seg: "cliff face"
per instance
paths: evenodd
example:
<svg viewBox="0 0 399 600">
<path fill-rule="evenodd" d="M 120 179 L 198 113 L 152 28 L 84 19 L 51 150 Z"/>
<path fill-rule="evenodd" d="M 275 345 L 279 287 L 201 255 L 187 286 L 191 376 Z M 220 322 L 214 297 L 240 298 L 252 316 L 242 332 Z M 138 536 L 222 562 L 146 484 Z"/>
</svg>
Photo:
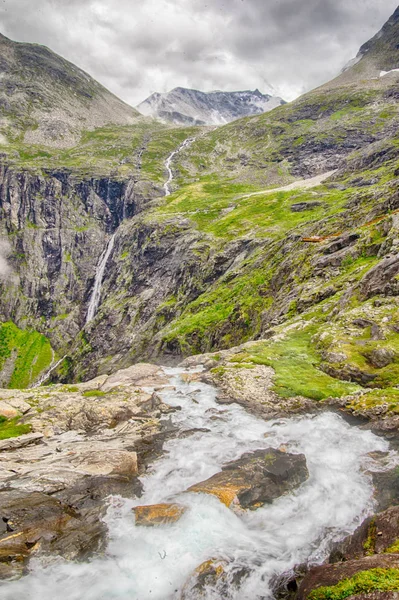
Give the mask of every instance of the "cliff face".
<svg viewBox="0 0 399 600">
<path fill-rule="evenodd" d="M 136 211 L 134 188 L 128 182 L 118 181 L 109 178 L 81 180 L 65 172 L 44 173 L 37 175 L 27 172 L 18 172 L 3 165 L 0 170 L 0 206 L 2 213 L 1 228 L 2 234 L 7 236 L 11 248 L 8 260 L 18 280 L 3 287 L 1 309 L 3 319 L 19 323 L 24 320 L 44 330 L 57 345 L 73 340 L 82 326 L 87 298 L 90 293 L 96 264 L 105 244 L 107 235 L 116 229 L 124 217 L 131 216 Z"/>
</svg>

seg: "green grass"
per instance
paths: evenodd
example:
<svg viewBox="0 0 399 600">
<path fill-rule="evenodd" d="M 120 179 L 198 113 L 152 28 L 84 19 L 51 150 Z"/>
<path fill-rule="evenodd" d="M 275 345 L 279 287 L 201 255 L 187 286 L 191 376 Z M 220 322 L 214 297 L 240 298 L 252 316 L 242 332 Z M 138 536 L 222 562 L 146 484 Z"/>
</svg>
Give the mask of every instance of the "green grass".
<svg viewBox="0 0 399 600">
<path fill-rule="evenodd" d="M 12 419 L 8 420 L 0 416 L 0 440 L 3 440 L 20 436 L 29 433 L 31 430 L 31 424 L 18 424 L 19 419 L 17 418 Z"/>
<path fill-rule="evenodd" d="M 28 329 L 24 330 L 19 329 L 16 325 L 11 322 L 7 322 L 0 325 L 0 370 L 4 368 L 7 361 L 12 361 L 12 371 L 8 386 L 10 388 L 25 388 L 30 386 L 39 376 L 42 372 L 50 366 L 53 359 L 53 354 L 50 343 L 46 337 L 36 331 Z"/>
<path fill-rule="evenodd" d="M 83 396 L 86 397 L 102 397 L 106 395 L 106 393 L 100 390 L 94 389 L 92 390 L 87 390 L 83 392 Z"/>
<path fill-rule="evenodd" d="M 377 568 L 359 572 L 351 578 L 341 581 L 334 586 L 322 587 L 317 588 L 308 595 L 308 600 L 343 600 L 348 597 L 363 593 L 370 593 L 374 591 L 379 591 L 383 592 L 390 591 L 399 591 L 399 569 L 394 568 L 388 569 Z"/>
<path fill-rule="evenodd" d="M 263 342 L 247 348 L 238 360 L 245 362 L 270 366 L 275 370 L 274 385 L 274 391 L 283 397 L 304 396 L 316 400 L 321 400 L 331 397 L 340 397 L 358 390 L 359 386 L 332 378 L 317 368 L 321 360 L 312 341 L 313 329 L 307 329 L 290 333 L 281 340 L 272 342 Z"/>
</svg>

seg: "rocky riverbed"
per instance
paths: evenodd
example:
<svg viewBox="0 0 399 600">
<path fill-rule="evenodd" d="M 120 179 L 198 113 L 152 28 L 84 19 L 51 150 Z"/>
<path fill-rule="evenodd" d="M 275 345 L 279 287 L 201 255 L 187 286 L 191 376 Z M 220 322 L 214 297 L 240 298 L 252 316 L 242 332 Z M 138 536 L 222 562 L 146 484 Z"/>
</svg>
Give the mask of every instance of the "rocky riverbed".
<svg viewBox="0 0 399 600">
<path fill-rule="evenodd" d="M 182 369 L 164 369 L 143 363 L 108 376 L 72 386 L 55 385 L 26 391 L 3 390 L 1 408 L 4 414 L 23 414 L 22 420 L 32 425 L 32 433 L 0 442 L 0 506 L 2 521 L 0 539 L 1 596 L 7 600 L 21 598 L 49 600 L 63 596 L 69 600 L 108 598 L 119 599 L 270 598 L 300 587 L 303 599 L 319 583 L 312 570 L 302 579 L 309 566 L 328 559 L 330 552 L 378 509 L 394 503 L 396 454 L 384 439 L 349 423 L 330 411 L 320 411 L 313 403 L 297 401 L 297 412 L 290 415 L 293 405 L 273 393 L 267 367 L 249 373 L 245 386 L 229 386 L 229 375 L 219 389 L 202 381 L 213 378 L 214 359 L 208 356 L 188 360 Z M 396 558 L 384 557 L 369 564 L 396 566 Z M 391 495 L 375 493 L 379 488 L 392 491 Z M 339 560 L 347 559 L 342 548 Z M 372 552 L 384 552 L 377 545 Z"/>
</svg>

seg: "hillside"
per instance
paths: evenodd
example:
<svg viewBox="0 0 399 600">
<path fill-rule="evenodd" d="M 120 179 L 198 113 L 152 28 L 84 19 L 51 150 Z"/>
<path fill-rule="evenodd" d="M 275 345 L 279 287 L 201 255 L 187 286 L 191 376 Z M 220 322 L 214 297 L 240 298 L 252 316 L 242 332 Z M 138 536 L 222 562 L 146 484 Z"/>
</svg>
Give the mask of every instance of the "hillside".
<svg viewBox="0 0 399 600">
<path fill-rule="evenodd" d="M 43 144 L 47 146 L 68 147 L 77 142 L 82 131 L 109 124 L 133 124 L 139 116 L 137 111 L 120 100 L 82 70 L 45 47 L 40 45 L 14 42 L 0 34 L 0 131 L 2 142 L 15 141 L 23 141 L 28 144 Z"/>
<path fill-rule="evenodd" d="M 374 380 L 376 387 L 392 388 L 398 363 L 396 322 L 398 261 L 396 253 L 397 235 L 398 104 L 396 92 L 398 73 L 358 82 L 358 63 L 345 72 L 345 82 L 339 79 L 269 113 L 242 119 L 208 132 L 207 128 L 174 128 L 144 122 L 128 127 L 107 127 L 83 134 L 81 143 L 63 153 L 18 145 L 4 160 L 1 190 L 4 231 L 10 232 L 10 261 L 20 281 L 3 287 L 1 302 L 3 318 L 38 330 L 49 337 L 58 356 L 69 356 L 58 376 L 65 380 L 94 376 L 145 358 L 167 361 L 198 352 L 214 351 L 296 328 L 300 333 L 300 354 L 319 367 L 308 376 L 317 378 L 318 368 L 334 381 L 349 380 L 361 386 Z M 93 321 L 84 325 L 98 262 L 114 232 L 114 246 L 106 266 L 99 309 Z M 377 43 L 390 47 L 395 23 L 382 31 Z M 164 198 L 168 155 L 173 177 L 171 196 Z M 321 399 L 328 395 L 329 383 L 306 393 Z M 266 358 L 273 363 L 280 352 L 292 352 L 290 336 L 285 346 Z M 372 352 L 386 354 L 383 368 Z M 184 139 L 192 140 L 176 154 Z M 54 224 L 62 226 L 56 234 Z"/>
<path fill-rule="evenodd" d="M 267 112 L 285 103 L 281 98 L 271 94 L 262 94 L 259 90 L 230 92 L 215 91 L 206 93 L 196 90 L 178 87 L 165 94 L 155 93 L 153 94 L 137 106 L 138 111 L 144 115 L 149 116 L 174 125 L 222 125 L 242 117 Z"/>
</svg>

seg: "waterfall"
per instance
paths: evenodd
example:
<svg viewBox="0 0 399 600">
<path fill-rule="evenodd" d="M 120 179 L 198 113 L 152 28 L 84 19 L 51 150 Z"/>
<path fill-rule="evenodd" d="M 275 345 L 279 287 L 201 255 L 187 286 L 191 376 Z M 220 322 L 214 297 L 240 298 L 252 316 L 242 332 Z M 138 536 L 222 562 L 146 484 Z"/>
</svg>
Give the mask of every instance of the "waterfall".
<svg viewBox="0 0 399 600">
<path fill-rule="evenodd" d="M 41 375 L 37 382 L 32 385 L 31 384 L 31 388 L 37 388 L 41 386 L 50 376 L 53 371 L 61 364 L 66 357 L 66 355 L 65 355 L 56 362 L 54 364 L 54 360 L 53 358 L 53 362 L 50 366 L 49 370 L 45 372 L 45 373 Z"/>
<path fill-rule="evenodd" d="M 107 246 L 101 256 L 99 262 L 97 266 L 96 271 L 95 279 L 93 289 L 90 299 L 86 320 L 86 324 L 90 322 L 94 317 L 98 309 L 100 302 L 102 286 L 103 279 L 106 266 L 113 249 L 114 245 L 115 238 L 116 232 L 111 237 L 109 241 Z"/>
<path fill-rule="evenodd" d="M 170 185 L 173 179 L 173 173 L 171 169 L 171 164 L 175 156 L 182 150 L 195 141 L 196 138 L 187 138 L 178 148 L 169 155 L 165 163 L 165 166 L 168 173 L 168 179 L 164 185 L 165 196 L 169 196 L 171 193 L 170 189 Z"/>
</svg>

